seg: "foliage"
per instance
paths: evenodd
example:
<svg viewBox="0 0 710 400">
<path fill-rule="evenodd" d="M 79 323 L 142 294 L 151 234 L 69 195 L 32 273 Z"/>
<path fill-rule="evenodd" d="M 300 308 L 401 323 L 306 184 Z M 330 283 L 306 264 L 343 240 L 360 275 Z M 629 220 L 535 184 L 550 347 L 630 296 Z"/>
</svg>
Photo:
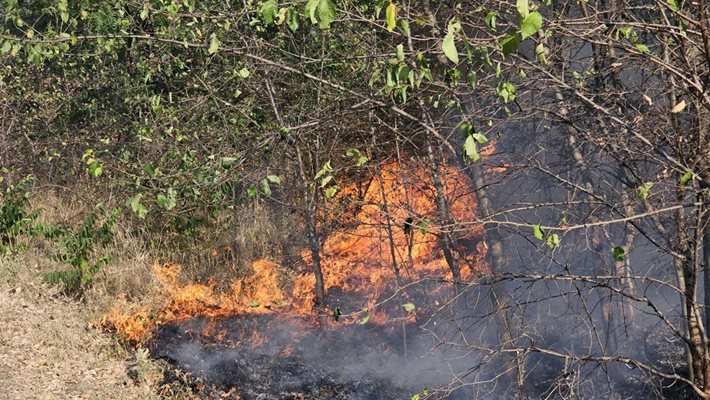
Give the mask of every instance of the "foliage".
<svg viewBox="0 0 710 400">
<path fill-rule="evenodd" d="M 8 186 L 0 197 L 0 254 L 7 254 L 22 250 L 17 244 L 19 238 L 23 236 L 52 239 L 61 236 L 64 232 L 62 228 L 40 222 L 38 219 L 42 210 L 31 210 L 28 201 L 30 192 L 29 186 L 33 179 L 33 176 L 28 176 L 17 182 Z"/>
<path fill-rule="evenodd" d="M 0 254 L 6 254 L 12 251 L 17 236 L 28 229 L 31 223 L 36 217 L 36 213 L 31 213 L 28 209 L 27 201 L 28 197 L 28 193 L 25 188 L 31 179 L 27 178 L 14 185 L 10 185 L 0 197 Z"/>
<path fill-rule="evenodd" d="M 67 264 L 72 267 L 71 269 L 48 273 L 44 275 L 46 281 L 52 283 L 62 283 L 67 293 L 78 294 L 90 284 L 101 268 L 111 262 L 112 256 L 108 254 L 101 255 L 96 253 L 107 246 L 114 238 L 114 229 L 120 210 L 115 208 L 106 219 L 99 225 L 99 219 L 104 210 L 103 205 L 99 204 L 87 216 L 80 227 L 74 232 L 68 231 L 60 242 L 60 252 L 51 257 L 56 260 Z"/>
</svg>

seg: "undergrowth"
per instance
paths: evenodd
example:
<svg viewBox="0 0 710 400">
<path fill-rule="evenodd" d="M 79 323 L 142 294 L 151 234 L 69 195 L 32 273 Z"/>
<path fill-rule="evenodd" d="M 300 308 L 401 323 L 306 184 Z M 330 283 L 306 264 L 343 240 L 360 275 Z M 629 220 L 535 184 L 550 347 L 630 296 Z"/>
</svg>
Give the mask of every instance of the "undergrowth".
<svg viewBox="0 0 710 400">
<path fill-rule="evenodd" d="M 43 277 L 47 283 L 61 284 L 66 294 L 79 295 L 90 285 L 98 272 L 112 261 L 112 257 L 107 248 L 114 238 L 114 229 L 121 211 L 117 208 L 108 213 L 103 204 L 96 205 L 86 216 L 78 228 L 67 225 L 58 225 L 41 221 L 42 208 L 32 209 L 29 202 L 32 177 L 28 176 L 16 183 L 9 185 L 0 196 L 0 255 L 16 255 L 29 250 L 30 243 L 39 240 L 49 241 L 56 250 L 45 255 L 50 259 L 59 262 L 69 267 L 61 270 L 43 273 Z"/>
</svg>

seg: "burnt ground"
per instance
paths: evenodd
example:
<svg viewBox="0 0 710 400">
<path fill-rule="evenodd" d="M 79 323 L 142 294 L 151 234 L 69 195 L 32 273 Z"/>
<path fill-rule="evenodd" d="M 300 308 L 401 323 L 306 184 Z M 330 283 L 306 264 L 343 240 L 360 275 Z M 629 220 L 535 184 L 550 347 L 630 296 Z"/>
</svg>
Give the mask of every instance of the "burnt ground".
<svg viewBox="0 0 710 400">
<path fill-rule="evenodd" d="M 409 399 L 424 386 L 409 383 L 406 388 L 394 382 L 399 373 L 407 374 L 407 366 L 392 347 L 398 343 L 398 333 L 392 329 L 373 326 L 351 325 L 330 331 L 323 331 L 312 328 L 303 329 L 300 320 L 275 320 L 268 316 L 244 316 L 215 321 L 199 318 L 180 324 L 170 324 L 160 327 L 152 339 L 149 346 L 152 356 L 170 361 L 178 371 L 187 371 L 191 377 L 186 380 L 206 398 L 240 398 L 245 400 L 308 399 L 342 399 L 367 400 Z M 401 371 L 388 371 L 399 362 Z M 264 336 L 253 334 L 262 331 Z"/>
</svg>

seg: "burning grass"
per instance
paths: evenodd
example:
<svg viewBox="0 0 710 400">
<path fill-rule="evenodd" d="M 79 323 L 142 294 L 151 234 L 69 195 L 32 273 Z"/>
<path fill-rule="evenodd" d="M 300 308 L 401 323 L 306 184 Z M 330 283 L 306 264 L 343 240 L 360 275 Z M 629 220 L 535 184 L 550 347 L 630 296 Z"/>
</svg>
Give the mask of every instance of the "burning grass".
<svg viewBox="0 0 710 400">
<path fill-rule="evenodd" d="M 214 279 L 205 284 L 182 281 L 181 266 L 173 264 L 155 264 L 151 268 L 161 287 L 158 304 L 137 306 L 123 298 L 101 321 L 101 326 L 117 334 L 126 342 L 151 349 L 151 354 L 171 360 L 193 373 L 220 384 L 226 394 L 233 389 L 232 385 L 261 385 L 263 380 L 249 378 L 246 372 L 233 369 L 233 362 L 264 363 L 310 382 L 329 382 L 325 387 L 332 388 L 352 379 L 370 379 L 366 368 L 344 375 L 341 370 L 352 364 L 365 367 L 384 358 L 407 364 L 405 330 L 416 330 L 418 320 L 451 299 L 454 293 L 449 266 L 442 255 L 442 237 L 449 234 L 457 237 L 458 248 L 454 249 L 465 281 L 487 272 L 483 228 L 470 225 L 475 219 L 476 201 L 466 176 L 455 168 L 445 167 L 440 170 L 452 225 L 443 227 L 428 167 L 412 162 L 408 164 L 392 163 L 383 164 L 378 174 L 341 189 L 339 195 L 327 204 L 319 217 L 321 231 L 330 230 L 322 245 L 321 262 L 325 283 L 327 307 L 315 307 L 314 282 L 310 250 L 301 251 L 302 268 L 294 270 L 267 259 L 253 261 L 246 275 L 227 283 Z M 323 370 L 320 359 L 339 351 L 342 358 Z M 367 390 L 392 390 L 396 399 L 403 393 L 394 387 L 374 383 Z M 296 380 L 278 390 L 291 390 L 311 396 L 314 392 L 299 389 Z M 267 363 L 264 355 L 282 360 Z M 382 366 L 391 375 L 390 367 Z"/>
<path fill-rule="evenodd" d="M 356 323 L 387 324 L 400 317 L 414 323 L 417 312 L 431 300 L 439 289 L 450 286 L 450 269 L 441 254 L 442 227 L 437 224 L 436 195 L 424 165 L 391 163 L 382 166 L 381 174 L 344 188 L 336 199 L 327 205 L 326 215 L 348 222 L 327 237 L 323 245 L 321 261 L 330 309 L 314 309 L 314 275 L 308 268 L 295 275 L 273 261 L 258 260 L 251 264 L 251 275 L 233 280 L 226 291 L 217 291 L 218 282 L 203 284 L 180 282 L 181 266 L 170 264 L 153 266 L 151 270 L 163 285 L 164 301 L 160 306 L 134 309 L 124 300 L 102 319 L 102 326 L 117 333 L 125 340 L 139 345 L 149 337 L 159 325 L 184 321 L 194 317 L 222 318 L 237 315 L 272 314 L 311 321 L 308 325 L 315 324 L 317 315 L 333 314 L 332 325 Z M 460 245 L 457 251 L 464 281 L 486 271 L 482 227 L 447 227 L 457 235 Z M 464 174 L 454 168 L 446 167 L 441 170 L 448 205 L 456 221 L 475 221 L 475 198 Z M 423 304 L 408 306 L 404 313 L 393 305 L 395 297 L 405 301 L 422 300 Z M 304 250 L 301 255 L 306 265 L 310 265 L 310 251 Z M 400 280 L 396 280 L 395 265 L 400 272 Z"/>
</svg>

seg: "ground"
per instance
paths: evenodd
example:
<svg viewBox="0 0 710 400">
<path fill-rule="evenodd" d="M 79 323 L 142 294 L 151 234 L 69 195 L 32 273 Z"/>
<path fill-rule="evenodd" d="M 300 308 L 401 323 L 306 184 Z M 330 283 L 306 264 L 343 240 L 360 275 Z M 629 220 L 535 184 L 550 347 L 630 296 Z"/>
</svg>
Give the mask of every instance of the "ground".
<svg viewBox="0 0 710 400">
<path fill-rule="evenodd" d="M 174 396 L 158 395 L 160 388 L 161 367 L 142 351 L 127 350 L 108 334 L 97 330 L 94 325 L 98 310 L 85 300 L 81 301 L 63 296 L 57 289 L 44 283 L 39 274 L 41 267 L 32 264 L 32 257 L 0 256 L 0 400 L 31 399 L 149 399 L 178 398 Z"/>
</svg>

